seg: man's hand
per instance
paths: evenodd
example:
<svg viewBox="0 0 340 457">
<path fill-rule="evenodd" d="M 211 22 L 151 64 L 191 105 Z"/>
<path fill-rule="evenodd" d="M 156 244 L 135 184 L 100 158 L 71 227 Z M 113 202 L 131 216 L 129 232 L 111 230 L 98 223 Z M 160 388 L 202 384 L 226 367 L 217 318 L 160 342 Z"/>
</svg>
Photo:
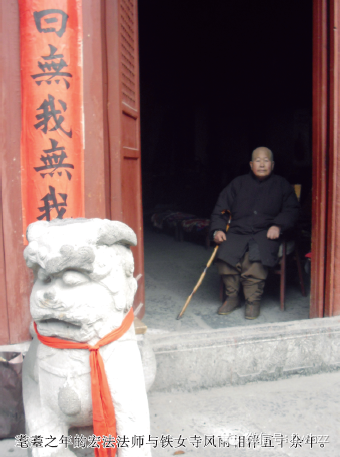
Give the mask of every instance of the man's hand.
<svg viewBox="0 0 340 457">
<path fill-rule="evenodd" d="M 268 230 L 267 234 L 267 238 L 271 239 L 275 239 L 279 238 L 280 234 L 280 227 L 276 226 L 271 226 Z"/>
<path fill-rule="evenodd" d="M 218 231 L 215 233 L 214 240 L 214 241 L 216 244 L 220 244 L 227 239 L 226 234 L 222 231 Z"/>
</svg>

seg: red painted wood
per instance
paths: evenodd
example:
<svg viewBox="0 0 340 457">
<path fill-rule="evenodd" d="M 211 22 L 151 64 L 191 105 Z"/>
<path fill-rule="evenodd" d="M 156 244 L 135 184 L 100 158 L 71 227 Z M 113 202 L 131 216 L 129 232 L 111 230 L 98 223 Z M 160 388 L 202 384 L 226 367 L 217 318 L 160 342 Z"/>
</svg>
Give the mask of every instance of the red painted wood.
<svg viewBox="0 0 340 457">
<path fill-rule="evenodd" d="M 3 162 L 2 158 L 4 147 L 4 137 L 5 139 L 3 124 L 3 118 L 1 115 L 0 126 L 0 138 L 1 143 L 0 150 L 0 344 L 8 344 L 9 340 L 9 325 L 7 307 L 6 280 L 5 251 L 4 250 L 3 225 L 2 202 L 2 166 Z M 1 22 L 0 25 L 0 51 L 2 57 L 3 55 L 1 42 L 2 44 Z M 0 66 L 2 74 L 2 58 L 1 60 Z"/>
<path fill-rule="evenodd" d="M 3 225 L 2 208 L 1 187 L 0 190 L 0 345 L 9 343 L 9 325 L 7 307 L 6 280 L 5 257 L 3 241 Z M 0 187 L 2 182 L 1 175 L 1 168 L 0 171 Z M 4 132 L 0 126 L 0 128 L 1 135 Z"/>
<path fill-rule="evenodd" d="M 106 96 L 106 51 L 104 38 L 105 32 L 102 26 L 103 14 L 103 2 L 96 0 L 83 0 L 83 57 L 84 103 L 85 133 L 84 151 L 85 197 L 85 218 L 110 218 L 110 172 L 108 159 L 107 123 Z"/>
<path fill-rule="evenodd" d="M 137 88 L 134 107 L 123 102 L 122 88 L 120 36 L 119 31 L 121 26 L 119 17 L 121 5 L 118 1 L 83 0 L 84 52 L 84 97 L 85 137 L 85 207 L 86 217 L 104 217 L 126 221 L 136 231 L 138 238 L 138 246 L 134 251 L 136 267 L 135 275 L 143 275 L 143 243 L 141 193 L 138 71 L 135 82 Z M 21 111 L 18 4 L 16 0 L 1 1 L 1 59 L 2 91 L 1 117 L 2 167 L 3 173 L 1 182 L 3 219 L 3 234 L 0 226 L 0 332 L 1 344 L 22 342 L 30 338 L 28 328 L 30 320 L 29 305 L 29 295 L 32 284 L 32 279 L 23 259 L 22 228 L 22 209 L 20 179 L 20 151 Z M 144 277 L 140 280 L 136 304 L 144 303 Z M 135 65 L 138 70 L 138 48 L 135 47 Z M 137 20 L 133 29 L 137 43 Z M 137 4 L 133 5 L 137 17 Z M 143 316 L 143 309 L 139 316 Z"/>
<path fill-rule="evenodd" d="M 107 62 L 108 100 L 108 131 L 110 155 L 111 215 L 112 219 L 120 220 L 131 226 L 136 233 L 138 243 L 137 247 L 132 249 L 135 261 L 135 277 L 139 277 L 138 288 L 134 305 L 135 309 L 141 302 L 143 306 L 138 315 L 141 319 L 144 314 L 144 263 L 143 240 L 142 202 L 141 193 L 140 126 L 139 73 L 137 0 L 106 0 L 105 7 Z"/>
<path fill-rule="evenodd" d="M 340 191 L 339 187 L 340 179 L 340 163 L 338 159 L 339 149 L 339 104 L 338 99 L 339 95 L 340 73 L 339 61 L 340 37 L 339 33 L 340 19 L 339 0 L 330 0 L 329 19 L 329 31 L 330 35 L 329 52 L 329 64 L 330 66 L 329 79 L 329 169 L 328 215 L 327 240 L 326 290 L 325 311 L 325 316 L 334 316 L 340 314 L 340 283 L 338 279 L 340 274 L 340 236 L 338 228 L 340 220 Z"/>
<path fill-rule="evenodd" d="M 23 258 L 22 213 L 21 188 L 20 145 L 21 125 L 21 89 L 20 72 L 19 13 L 17 0 L 7 0 L 1 2 L 2 42 L 3 49 L 2 56 L 2 92 L 1 115 L 3 131 L 2 184 L 3 228 L 5 259 L 5 270 L 7 297 L 7 306 L 9 337 L 8 343 L 16 343 L 25 341 L 30 339 L 29 328 L 30 319 L 29 304 L 29 296 L 32 283 L 32 278 Z M 3 311 L 4 303 L 0 304 Z"/>
<path fill-rule="evenodd" d="M 312 213 L 312 253 L 310 318 L 322 317 L 324 312 L 325 274 L 326 232 L 326 210 L 327 162 L 327 55 L 327 0 L 314 0 L 313 5 L 313 190 Z"/>
<path fill-rule="evenodd" d="M 18 8 L 16 0 L 1 2 L 1 67 L 2 85 L 1 123 L 2 161 L 3 175 L 2 179 L 3 229 L 1 224 L 0 232 L 0 344 L 16 343 L 30 339 L 28 328 L 30 320 L 29 307 L 29 297 L 32 279 L 23 259 L 23 247 L 20 229 L 22 225 L 21 204 L 20 169 L 21 97 L 20 87 L 19 30 Z M 103 74 L 106 58 L 105 49 L 101 53 L 103 37 L 101 24 L 103 14 L 100 1 L 92 0 L 83 0 L 84 42 L 84 104 L 85 126 L 85 205 L 86 217 L 110 217 L 109 194 L 109 169 L 106 162 L 105 147 L 108 143 L 105 138 L 106 108 L 103 96 L 104 88 Z M 8 304 L 6 297 L 6 288 L 8 292 Z"/>
<path fill-rule="evenodd" d="M 135 307 L 141 303 L 145 305 L 144 256 L 143 221 L 142 206 L 141 162 L 140 117 L 139 69 L 138 25 L 138 9 L 137 0 L 120 0 L 121 14 L 121 26 L 123 29 L 121 36 L 121 46 L 125 46 L 131 52 L 123 38 L 126 33 L 132 34 L 134 48 L 134 93 L 135 91 L 134 103 L 126 97 L 128 95 L 123 95 L 122 108 L 123 115 L 122 144 L 121 155 L 123 156 L 122 169 L 122 190 L 123 220 L 127 222 L 135 231 L 137 235 L 138 245 L 133 250 L 135 262 L 135 277 L 139 277 L 138 284 L 138 290 L 135 300 Z M 123 22 L 123 13 L 129 9 L 133 16 L 134 25 L 132 32 L 129 27 L 129 23 Z M 122 76 L 121 81 L 121 92 L 129 94 L 125 84 L 126 80 Z M 123 59 L 120 65 L 128 67 L 125 70 L 126 75 L 133 79 L 129 72 L 131 69 Z M 144 305 L 138 316 L 142 318 L 145 312 Z M 125 73 L 122 66 L 122 74 Z M 131 210 L 132 206 L 136 209 Z M 133 193 L 130 191 L 134 188 Z"/>
<path fill-rule="evenodd" d="M 121 177 L 120 166 L 121 162 L 120 149 L 121 119 L 121 106 L 120 85 L 119 64 L 120 60 L 119 39 L 119 5 L 118 0 L 105 0 L 104 24 L 106 35 L 106 53 L 107 57 L 106 61 L 107 75 L 107 115 L 110 169 L 110 198 L 111 218 L 114 220 L 122 220 L 123 216 L 122 212 L 121 189 Z"/>
<path fill-rule="evenodd" d="M 21 111 L 22 121 L 21 144 L 21 178 L 23 213 L 23 230 L 25 236 L 28 225 L 35 222 L 41 218 L 49 220 L 57 217 L 70 218 L 84 217 L 84 166 L 83 103 L 82 0 L 54 0 L 53 4 L 56 9 L 46 10 L 48 3 L 44 0 L 19 0 L 20 23 L 21 85 Z M 48 49 L 61 53 L 53 57 L 59 61 L 58 65 L 67 67 L 59 76 L 48 66 L 55 65 L 57 61 L 42 57 Z M 48 198 L 55 191 L 55 198 L 62 206 L 58 208 L 53 205 L 48 211 L 44 211 L 47 202 L 42 206 L 42 199 Z M 65 156 L 48 155 L 45 151 L 54 149 L 53 145 L 58 146 Z M 55 25 L 62 20 L 58 11 L 62 11 L 66 16 L 65 29 Z M 44 15 L 40 21 L 33 15 L 39 12 L 44 14 L 44 11 L 52 11 L 48 18 Z M 56 168 L 48 169 L 53 165 L 48 161 L 58 161 Z M 45 27 L 51 21 L 56 28 Z M 47 67 L 41 65 L 44 60 Z M 51 114 L 55 120 L 50 119 Z M 50 31 L 56 29 L 56 33 Z M 53 114 L 53 108 L 57 114 Z"/>
<path fill-rule="evenodd" d="M 3 106 L 1 103 L 0 108 L 0 344 L 7 344 L 9 341 L 9 326 L 7 308 L 6 282 L 5 259 L 3 232 L 2 190 L 3 158 L 3 154 L 5 146 L 5 134 L 4 117 Z M 0 71 L 1 81 L 3 81 L 5 66 L 3 32 L 3 19 L 2 8 L 0 8 Z"/>
</svg>

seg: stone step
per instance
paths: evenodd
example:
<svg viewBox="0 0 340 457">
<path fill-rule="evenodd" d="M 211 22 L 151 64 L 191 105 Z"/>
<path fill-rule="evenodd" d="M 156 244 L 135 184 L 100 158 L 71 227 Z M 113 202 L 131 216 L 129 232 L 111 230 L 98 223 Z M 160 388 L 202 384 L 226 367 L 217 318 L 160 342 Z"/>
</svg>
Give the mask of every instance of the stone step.
<svg viewBox="0 0 340 457">
<path fill-rule="evenodd" d="M 206 388 L 244 384 L 252 381 L 275 380 L 298 374 L 307 375 L 340 369 L 340 316 L 329 318 L 304 320 L 271 324 L 262 324 L 251 327 L 237 327 L 214 330 L 191 331 L 186 333 L 166 332 L 146 332 L 146 338 L 152 347 L 157 361 L 157 372 L 150 392 L 189 391 Z"/>
</svg>

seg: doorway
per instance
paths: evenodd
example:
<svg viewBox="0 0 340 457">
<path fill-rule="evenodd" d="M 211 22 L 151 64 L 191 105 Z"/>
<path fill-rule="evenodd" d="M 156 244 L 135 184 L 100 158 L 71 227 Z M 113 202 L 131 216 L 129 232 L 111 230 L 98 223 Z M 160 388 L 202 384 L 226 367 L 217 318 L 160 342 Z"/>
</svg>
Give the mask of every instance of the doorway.
<svg viewBox="0 0 340 457">
<path fill-rule="evenodd" d="M 310 250 L 312 168 L 312 64 L 313 0 L 292 1 L 250 0 L 217 0 L 211 4 L 202 1 L 182 0 L 160 1 L 154 0 L 140 0 L 139 7 L 142 161 L 143 201 L 146 241 L 154 235 L 149 227 L 151 215 L 158 210 L 174 209 L 208 219 L 219 193 L 233 178 L 248 171 L 251 151 L 259 146 L 267 146 L 274 152 L 275 172 L 285 177 L 289 182 L 302 184 L 301 203 L 304 238 L 303 255 Z M 147 290 L 147 280 L 148 244 L 145 245 Z M 188 282 L 188 295 L 194 284 Z"/>
</svg>

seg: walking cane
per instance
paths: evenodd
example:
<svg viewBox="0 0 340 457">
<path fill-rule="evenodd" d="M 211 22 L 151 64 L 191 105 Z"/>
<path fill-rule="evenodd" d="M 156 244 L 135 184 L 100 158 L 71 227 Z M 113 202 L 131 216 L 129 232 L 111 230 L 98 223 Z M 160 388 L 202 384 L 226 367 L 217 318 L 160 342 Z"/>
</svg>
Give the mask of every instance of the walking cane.
<svg viewBox="0 0 340 457">
<path fill-rule="evenodd" d="M 182 317 L 191 299 L 194 294 L 198 289 L 202 282 L 205 276 L 207 270 L 211 265 L 216 255 L 219 245 L 217 245 L 214 249 L 214 250 L 206 266 L 197 283 L 192 292 L 187 299 L 180 313 L 178 314 L 177 319 L 178 320 Z M 223 215 L 227 212 L 229 213 L 229 217 L 226 228 L 226 232 L 228 232 L 231 220 L 231 215 L 230 211 L 226 210 L 222 211 Z"/>
</svg>

